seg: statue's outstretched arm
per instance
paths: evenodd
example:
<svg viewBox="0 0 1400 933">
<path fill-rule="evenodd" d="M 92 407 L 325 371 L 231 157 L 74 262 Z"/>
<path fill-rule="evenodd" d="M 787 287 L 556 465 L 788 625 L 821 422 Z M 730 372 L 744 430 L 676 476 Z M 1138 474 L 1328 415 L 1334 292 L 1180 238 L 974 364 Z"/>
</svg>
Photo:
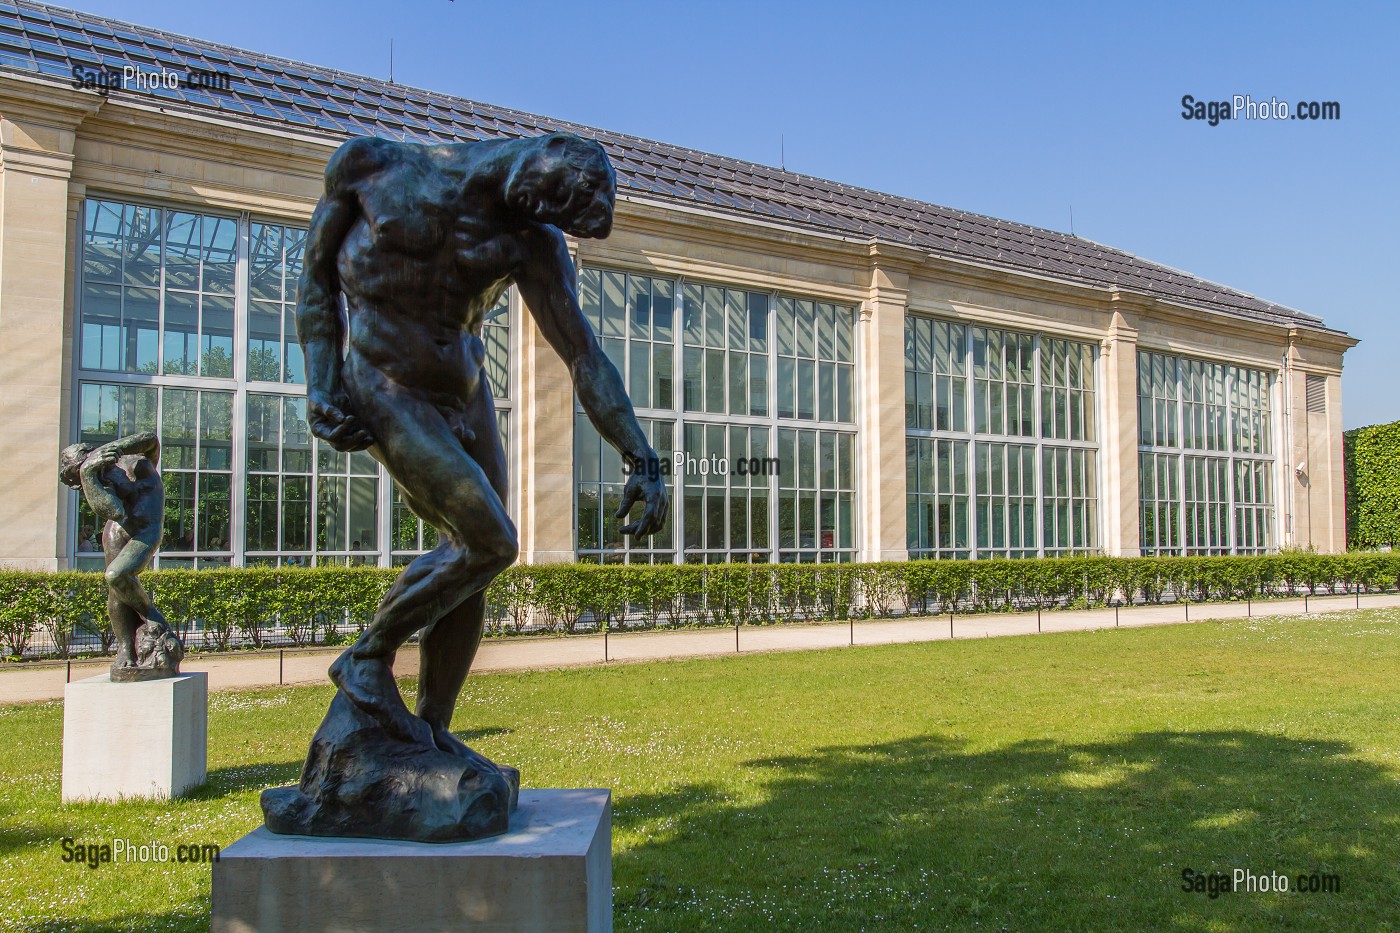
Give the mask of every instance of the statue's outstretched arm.
<svg viewBox="0 0 1400 933">
<path fill-rule="evenodd" d="M 531 309 L 544 337 L 568 365 L 581 406 L 601 436 L 624 456 L 641 465 L 657 459 L 638 422 L 620 373 L 599 346 L 593 330 L 580 309 L 575 286 L 575 273 L 562 235 L 554 228 L 541 225 L 530 233 L 528 260 L 515 280 L 526 305 Z M 654 470 L 634 470 L 626 485 L 617 518 L 625 516 L 636 502 L 645 500 L 647 506 L 641 518 L 621 529 L 625 533 L 639 538 L 653 534 L 663 526 L 669 507 L 665 486 Z"/>
</svg>

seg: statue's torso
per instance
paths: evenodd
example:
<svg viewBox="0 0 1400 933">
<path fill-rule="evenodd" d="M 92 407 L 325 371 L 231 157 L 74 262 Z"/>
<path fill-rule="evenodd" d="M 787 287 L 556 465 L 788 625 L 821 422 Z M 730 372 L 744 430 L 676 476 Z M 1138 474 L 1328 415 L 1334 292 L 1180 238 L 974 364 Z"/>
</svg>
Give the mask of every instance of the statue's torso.
<svg viewBox="0 0 1400 933">
<path fill-rule="evenodd" d="M 361 212 L 341 244 L 336 267 L 348 307 L 349 352 L 402 385 L 434 394 L 465 398 L 476 392 L 485 352 L 479 334 L 485 313 L 497 303 L 524 259 L 519 231 L 499 229 L 481 206 L 462 202 L 460 181 L 423 151 L 389 166 L 359 185 Z"/>
<path fill-rule="evenodd" d="M 138 455 L 124 455 L 108 468 L 108 474 L 103 477 L 104 484 L 112 488 L 122 502 L 126 512 L 126 519 L 120 523 L 123 530 L 132 538 L 142 538 L 148 533 L 159 533 L 163 520 L 164 490 L 160 475 L 147 457 Z M 119 476 L 111 477 L 112 471 L 119 472 Z"/>
</svg>

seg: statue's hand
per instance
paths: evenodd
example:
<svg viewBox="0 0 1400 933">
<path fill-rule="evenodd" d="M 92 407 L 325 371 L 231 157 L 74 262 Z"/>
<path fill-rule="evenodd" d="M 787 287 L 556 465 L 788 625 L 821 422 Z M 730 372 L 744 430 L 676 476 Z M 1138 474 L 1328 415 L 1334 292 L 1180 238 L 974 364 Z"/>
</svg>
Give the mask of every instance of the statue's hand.
<svg viewBox="0 0 1400 933">
<path fill-rule="evenodd" d="M 619 519 L 625 518 L 635 503 L 645 501 L 645 509 L 640 518 L 622 527 L 621 532 L 636 539 L 651 536 L 661 529 L 665 522 L 669 509 L 669 501 L 665 485 L 661 477 L 650 477 L 643 472 L 634 472 L 625 485 L 621 504 L 614 516 Z"/>
<path fill-rule="evenodd" d="M 89 466 L 97 473 L 101 473 L 118 461 L 120 453 L 112 443 L 100 445 L 90 452 L 84 466 Z"/>
<path fill-rule="evenodd" d="M 348 400 L 341 396 L 334 397 L 317 394 L 308 397 L 308 419 L 312 434 L 325 441 L 338 451 L 347 452 L 364 450 L 375 442 L 372 436 L 348 410 Z"/>
</svg>

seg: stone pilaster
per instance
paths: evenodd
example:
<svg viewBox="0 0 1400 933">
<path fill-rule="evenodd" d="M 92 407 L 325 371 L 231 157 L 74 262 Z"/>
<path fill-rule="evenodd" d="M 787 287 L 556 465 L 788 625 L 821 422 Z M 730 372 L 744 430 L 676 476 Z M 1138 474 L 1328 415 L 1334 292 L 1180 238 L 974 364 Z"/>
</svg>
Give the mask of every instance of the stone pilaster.
<svg viewBox="0 0 1400 933">
<path fill-rule="evenodd" d="M 1102 551 L 1111 556 L 1140 556 L 1140 519 L 1137 390 L 1137 330 L 1120 311 L 1114 310 L 1107 334 L 1100 347 L 1102 383 L 1099 404 L 1102 415 L 1102 435 L 1100 439 L 1100 471 Z"/>
<path fill-rule="evenodd" d="M 1345 345 L 1329 346 L 1319 337 L 1294 330 L 1290 332 L 1283 388 L 1285 392 L 1286 436 L 1280 443 L 1283 502 L 1279 509 L 1292 514 L 1291 531 L 1285 523 L 1283 544 L 1330 553 L 1346 550 L 1344 470 L 1342 433 L 1341 354 L 1356 342 L 1347 338 Z M 1314 380 L 1313 405 L 1309 405 L 1308 381 Z"/>
<path fill-rule="evenodd" d="M 531 314 L 522 304 L 520 353 L 521 359 L 521 398 L 519 406 L 519 453 L 520 513 L 519 518 L 520 560 L 525 563 L 544 563 L 574 560 L 574 420 L 575 398 L 569 369 L 553 348 L 548 344 Z"/>
<path fill-rule="evenodd" d="M 77 232 L 70 190 L 77 127 L 100 106 L 101 97 L 74 93 L 65 97 L 50 93 L 42 100 L 0 95 L 0 424 L 4 424 L 9 480 L 0 504 L 0 566 L 57 569 L 63 556 L 67 496 L 56 474 L 57 453 L 67 438 L 72 361 L 70 337 L 72 333 L 71 246 Z"/>
<path fill-rule="evenodd" d="M 871 246 L 871 273 L 869 294 L 859 311 L 857 343 L 858 357 L 855 373 L 858 426 L 857 459 L 859 554 L 860 561 L 907 560 L 905 435 L 904 336 L 909 284 L 909 269 L 923 259 L 920 253 L 880 244 Z"/>
</svg>

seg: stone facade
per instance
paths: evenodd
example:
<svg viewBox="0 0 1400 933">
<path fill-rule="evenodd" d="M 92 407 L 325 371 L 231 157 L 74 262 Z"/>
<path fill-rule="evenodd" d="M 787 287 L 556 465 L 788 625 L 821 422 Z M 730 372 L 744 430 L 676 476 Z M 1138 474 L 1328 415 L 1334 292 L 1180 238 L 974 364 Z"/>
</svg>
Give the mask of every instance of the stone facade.
<svg viewBox="0 0 1400 933">
<path fill-rule="evenodd" d="M 1344 353 L 1356 341 L 1332 330 L 1271 324 L 1122 291 L 1063 282 L 938 256 L 911 248 L 784 226 L 770 221 L 622 196 L 612 237 L 574 244 L 578 261 L 619 270 L 717 281 L 740 287 L 783 290 L 858 307 L 855 378 L 858 556 L 865 561 L 906 557 L 904 339 L 906 314 L 1069 337 L 1098 347 L 1098 536 L 1104 553 L 1133 555 L 1139 546 L 1136 352 L 1139 348 L 1244 365 L 1273 374 L 1277 544 L 1344 550 L 1340 376 Z M 305 224 L 319 194 L 323 167 L 336 142 L 102 97 L 42 80 L 0 74 L 0 419 L 7 427 L 11 461 L 35 467 L 17 472 L 0 504 L 0 566 L 62 569 L 72 560 L 70 523 L 77 507 L 52 470 L 59 448 L 72 440 L 79 207 L 90 194 L 157 205 L 246 214 L 256 219 Z M 573 458 L 574 402 L 566 371 L 526 313 L 516 317 L 514 386 L 518 394 L 509 438 L 522 560 L 549 561 L 573 558 Z M 1325 380 L 1324 407 L 1308 408 L 1309 376 Z"/>
</svg>

